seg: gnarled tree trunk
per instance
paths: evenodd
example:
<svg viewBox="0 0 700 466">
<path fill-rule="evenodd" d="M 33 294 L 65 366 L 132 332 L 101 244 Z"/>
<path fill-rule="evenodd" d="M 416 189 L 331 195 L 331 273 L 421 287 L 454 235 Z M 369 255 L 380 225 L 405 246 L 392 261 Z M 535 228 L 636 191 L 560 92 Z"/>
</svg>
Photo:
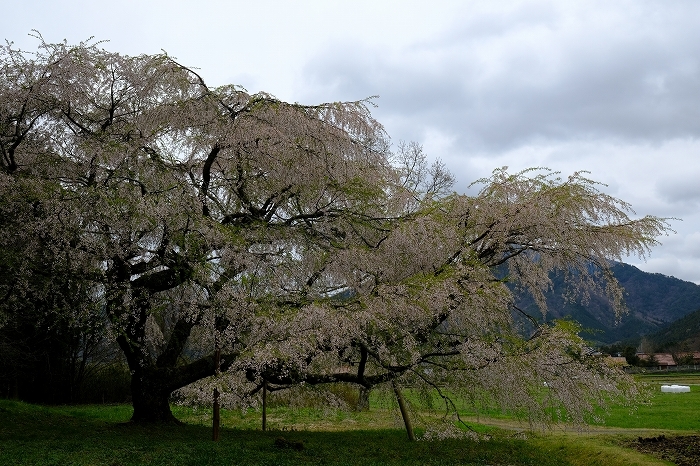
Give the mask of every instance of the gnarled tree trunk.
<svg viewBox="0 0 700 466">
<path fill-rule="evenodd" d="M 131 421 L 137 423 L 181 423 L 173 416 L 169 403 L 169 397 L 172 392 L 169 381 L 164 379 L 162 372 L 156 369 L 152 370 L 141 370 L 134 371 L 132 376 L 131 385 L 133 412 Z"/>
<path fill-rule="evenodd" d="M 144 367 L 132 358 L 129 365 L 132 372 L 131 388 L 132 392 L 132 402 L 134 410 L 131 421 L 138 423 L 181 423 L 173 416 L 169 403 L 170 395 L 176 390 L 196 381 L 215 374 L 216 370 L 216 356 L 212 354 L 184 365 L 177 365 L 177 361 L 162 357 L 158 359 L 158 364 L 151 364 Z M 235 358 L 236 354 L 227 354 L 222 357 L 224 361 L 221 365 L 221 370 L 226 370 Z"/>
</svg>

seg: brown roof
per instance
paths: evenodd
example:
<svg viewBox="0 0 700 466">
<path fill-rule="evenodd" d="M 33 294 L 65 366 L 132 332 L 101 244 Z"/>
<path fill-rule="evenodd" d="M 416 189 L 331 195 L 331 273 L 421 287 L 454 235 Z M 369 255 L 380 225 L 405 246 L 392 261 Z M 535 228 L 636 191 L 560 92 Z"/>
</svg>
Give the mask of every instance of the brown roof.
<svg viewBox="0 0 700 466">
<path fill-rule="evenodd" d="M 689 356 L 691 356 L 695 361 L 700 360 L 700 352 L 696 351 L 694 352 L 686 352 L 678 353 L 678 355 L 677 356 L 681 358 Z"/>
<path fill-rule="evenodd" d="M 652 355 L 644 353 L 637 354 L 641 360 L 649 360 L 651 356 L 653 356 L 658 366 L 675 366 L 677 365 L 671 353 L 655 353 Z"/>
</svg>

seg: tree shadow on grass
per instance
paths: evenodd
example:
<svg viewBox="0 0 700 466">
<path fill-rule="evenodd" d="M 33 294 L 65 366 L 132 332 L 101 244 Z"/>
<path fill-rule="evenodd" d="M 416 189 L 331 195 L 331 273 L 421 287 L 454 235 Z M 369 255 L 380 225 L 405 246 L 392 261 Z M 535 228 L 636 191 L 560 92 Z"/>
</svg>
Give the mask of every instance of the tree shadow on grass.
<svg viewBox="0 0 700 466">
<path fill-rule="evenodd" d="M 445 465 L 450 464 L 523 464 L 553 465 L 568 464 L 564 458 L 538 449 L 526 441 L 505 438 L 479 442 L 453 439 L 431 442 L 423 441 L 409 442 L 403 430 L 336 431 L 332 432 L 272 430 L 266 431 L 222 428 L 219 442 L 212 442 L 212 427 L 199 425 L 148 425 L 119 422 L 108 422 L 86 416 L 75 416 L 58 409 L 0 400 L 0 464 L 64 464 L 87 465 L 195 464 L 222 465 L 227 464 L 274 465 L 322 464 L 326 465 L 407 464 Z"/>
</svg>

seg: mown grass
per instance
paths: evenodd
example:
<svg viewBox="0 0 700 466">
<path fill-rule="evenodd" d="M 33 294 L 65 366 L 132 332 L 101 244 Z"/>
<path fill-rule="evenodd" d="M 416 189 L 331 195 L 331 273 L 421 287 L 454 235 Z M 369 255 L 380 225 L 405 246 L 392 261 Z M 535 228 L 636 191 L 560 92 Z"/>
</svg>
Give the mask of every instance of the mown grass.
<svg viewBox="0 0 700 466">
<path fill-rule="evenodd" d="M 604 426 L 618 429 L 615 435 L 585 434 L 561 431 L 533 433 L 511 430 L 519 425 L 500 414 L 498 420 L 511 429 L 502 429 L 478 423 L 471 424 L 475 431 L 489 436 L 489 440 L 451 440 L 409 442 L 402 428 L 401 419 L 385 400 L 375 400 L 371 412 L 351 412 L 329 409 L 275 407 L 268 412 L 268 433 L 260 430 L 261 412 L 252 410 L 246 412 L 223 410 L 220 442 L 211 441 L 211 410 L 174 406 L 174 413 L 186 425 L 146 427 L 128 424 L 132 411 L 129 405 L 101 405 L 44 407 L 17 402 L 0 400 L 0 465 L 220 465 L 290 465 L 295 464 L 346 465 L 398 465 L 417 464 L 434 465 L 469 464 L 514 465 L 648 465 L 669 464 L 624 447 L 631 434 L 625 435 L 626 429 L 653 429 L 649 435 L 658 430 L 687 432 L 700 430 L 700 416 L 696 416 L 700 402 L 700 374 L 662 374 L 640 376 L 641 381 L 652 384 L 655 393 L 649 404 L 642 405 L 632 414 L 627 407 L 614 407 Z M 690 384 L 692 393 L 676 394 L 660 393 L 659 386 L 665 383 Z M 424 411 L 414 414 L 424 417 L 438 417 L 437 412 Z"/>
<path fill-rule="evenodd" d="M 638 404 L 634 410 L 621 406 L 613 406 L 605 420 L 604 426 L 631 429 L 651 429 L 695 432 L 700 431 L 700 373 L 684 373 L 661 372 L 636 375 L 638 382 L 645 384 L 650 388 L 652 395 L 648 402 Z M 667 384 L 689 385 L 691 389 L 690 393 L 661 393 L 661 385 Z"/>
<path fill-rule="evenodd" d="M 638 382 L 647 385 L 651 394 L 649 400 L 637 403 L 634 407 L 619 405 L 610 406 L 606 413 L 599 412 L 603 417 L 603 423 L 592 423 L 591 427 L 605 427 L 621 429 L 647 429 L 663 431 L 696 432 L 700 431 L 700 373 L 688 373 L 659 372 L 640 374 L 635 376 Z M 492 425 L 506 425 L 527 427 L 527 423 L 523 420 L 520 425 L 513 414 L 496 409 L 485 409 L 478 412 L 466 407 L 459 411 L 464 418 Z M 692 388 L 690 393 L 665 393 L 660 391 L 661 385 L 688 385 Z"/>
<path fill-rule="evenodd" d="M 686 374 L 662 373 L 660 374 L 646 374 L 638 377 L 639 381 L 649 384 L 653 394 L 649 402 L 637 406 L 636 410 L 631 412 L 628 408 L 620 406 L 613 407 L 605 421 L 605 426 L 631 429 L 652 429 L 700 432 L 700 374 Z M 659 388 L 664 384 L 690 385 L 691 389 L 690 393 L 662 393 Z"/>
<path fill-rule="evenodd" d="M 331 410 L 275 408 L 270 413 L 274 430 L 266 432 L 259 430 L 260 412 L 223 411 L 221 439 L 217 443 L 211 440 L 210 415 L 207 411 L 176 407 L 177 416 L 187 423 L 183 426 L 157 426 L 146 427 L 127 424 L 132 409 L 128 406 L 83 406 L 41 407 L 18 402 L 0 400 L 0 465 L 231 465 L 287 465 L 308 464 L 331 465 L 398 465 L 415 464 L 436 465 L 469 464 L 514 465 L 646 465 L 667 464 L 625 448 L 608 438 L 601 438 L 527 434 L 528 439 L 520 438 L 522 433 L 485 427 L 480 428 L 491 435 L 489 440 L 476 441 L 461 439 L 409 442 L 403 430 L 396 428 L 398 420 L 390 410 L 376 409 L 369 413 L 343 413 Z M 281 448 L 276 441 L 280 437 L 286 439 Z M 303 445 L 302 450 L 285 446 Z"/>
<path fill-rule="evenodd" d="M 337 431 L 280 431 L 262 432 L 258 430 L 223 428 L 220 442 L 211 442 L 211 428 L 200 425 L 141 427 L 122 423 L 130 413 L 123 407 L 95 407 L 45 408 L 14 402 L 2 401 L 0 405 L 2 420 L 0 424 L 0 464 L 72 465 L 193 464 L 201 465 L 236 464 L 266 465 L 319 464 L 349 465 L 372 464 L 536 464 L 548 465 L 567 464 L 562 455 L 545 454 L 528 442 L 505 437 L 486 442 L 454 440 L 409 443 L 401 430 L 393 429 Z M 282 437 L 291 445 L 304 445 L 301 450 L 276 446 L 275 439 Z M 230 422 L 234 414 L 228 412 L 225 417 Z"/>
</svg>

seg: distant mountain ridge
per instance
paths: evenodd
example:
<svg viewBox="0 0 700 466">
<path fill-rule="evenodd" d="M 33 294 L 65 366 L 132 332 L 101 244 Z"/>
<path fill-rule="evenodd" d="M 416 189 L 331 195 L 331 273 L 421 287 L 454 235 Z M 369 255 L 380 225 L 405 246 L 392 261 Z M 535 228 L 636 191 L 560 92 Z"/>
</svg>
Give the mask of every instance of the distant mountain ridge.
<svg viewBox="0 0 700 466">
<path fill-rule="evenodd" d="M 592 294 L 588 303 L 568 302 L 564 299 L 566 287 L 562 278 L 558 276 L 552 276 L 553 289 L 546 294 L 549 311 L 547 319 L 567 317 L 577 321 L 586 329 L 582 336 L 597 343 L 605 344 L 638 339 L 642 336 L 653 334 L 668 326 L 672 323 L 700 309 L 700 285 L 657 273 L 648 273 L 628 264 L 617 263 L 612 266 L 613 273 L 626 292 L 625 301 L 630 313 L 622 316 L 619 322 L 615 322 L 615 316 L 609 301 L 604 296 Z M 539 311 L 530 296 L 520 295 L 516 297 L 516 304 L 534 316 L 540 316 Z M 697 319 L 700 332 L 700 312 Z"/>
</svg>

